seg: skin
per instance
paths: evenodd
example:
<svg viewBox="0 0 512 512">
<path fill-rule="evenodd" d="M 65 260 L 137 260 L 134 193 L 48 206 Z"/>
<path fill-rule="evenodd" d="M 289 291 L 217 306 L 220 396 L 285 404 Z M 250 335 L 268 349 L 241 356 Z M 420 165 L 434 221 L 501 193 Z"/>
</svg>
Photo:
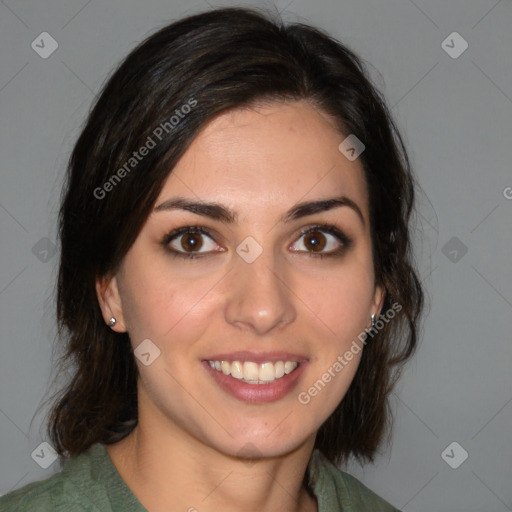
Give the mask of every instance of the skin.
<svg viewBox="0 0 512 512">
<path fill-rule="evenodd" d="M 273 102 L 220 114 L 201 131 L 169 176 L 155 205 L 176 197 L 219 203 L 235 212 L 238 222 L 229 224 L 180 209 L 153 211 L 115 275 L 97 279 L 98 298 L 106 321 L 113 316 L 117 321 L 114 330 L 129 333 L 134 348 L 148 338 L 162 351 L 148 367 L 136 359 L 141 374 L 138 382 L 139 420 L 137 428 L 124 439 L 106 449 L 127 485 L 149 511 L 190 510 L 205 511 L 282 511 L 317 510 L 316 500 L 308 494 L 302 484 L 317 432 L 345 395 L 357 368 L 361 352 L 305 406 L 298 401 L 298 394 L 314 384 L 369 324 L 371 314 L 380 314 L 384 290 L 374 282 L 367 192 L 360 160 L 350 162 L 337 148 L 345 136 L 336 129 L 331 119 L 304 101 L 284 103 Z M 307 356 L 309 362 L 295 389 L 281 400 L 263 404 L 243 403 L 222 390 L 200 363 L 212 354 L 241 350 L 261 352 L 281 350 Z M 211 229 L 212 237 L 195 235 L 206 257 L 191 259 L 175 257 L 162 244 L 165 235 L 177 227 L 201 225 Z M 341 206 L 286 222 L 280 219 L 298 202 L 328 199 L 346 195 L 360 208 L 363 221 L 352 207 Z M 324 254 L 345 246 L 341 255 L 319 258 L 309 238 L 300 233 L 315 224 L 334 225 L 353 240 L 348 247 L 324 230 L 317 234 L 316 241 L 325 242 Z M 236 253 L 237 246 L 250 235 L 264 250 L 250 265 Z M 186 236 L 171 241 L 173 249 L 186 251 L 182 243 Z M 238 456 L 243 446 L 245 454 L 256 458 L 253 464 Z"/>
</svg>

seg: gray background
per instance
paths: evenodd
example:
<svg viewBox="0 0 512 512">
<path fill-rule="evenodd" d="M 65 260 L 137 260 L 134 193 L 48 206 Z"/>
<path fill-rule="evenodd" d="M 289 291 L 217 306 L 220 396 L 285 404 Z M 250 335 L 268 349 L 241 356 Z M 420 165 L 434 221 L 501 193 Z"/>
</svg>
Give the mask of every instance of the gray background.
<svg viewBox="0 0 512 512">
<path fill-rule="evenodd" d="M 415 359 L 409 364 L 392 400 L 396 416 L 392 445 L 377 458 L 376 464 L 363 468 L 353 463 L 348 469 L 371 488 L 407 512 L 439 511 L 496 512 L 512 510 L 512 381 L 511 377 L 512 239 L 512 6 L 509 0 L 395 0 L 391 1 L 279 0 L 275 4 L 286 20 L 302 19 L 327 30 L 354 49 L 370 66 L 372 77 L 382 89 L 403 132 L 423 191 L 419 197 L 419 232 L 416 245 L 421 276 L 429 292 L 431 309 L 424 323 L 423 340 Z M 89 107 L 113 66 L 146 36 L 174 19 L 209 8 L 206 1 L 118 0 L 102 3 L 96 0 L 7 0 L 0 2 L 0 230 L 0 495 L 59 470 L 57 461 L 44 470 L 37 464 L 49 460 L 42 423 L 46 407 L 36 411 L 48 394 L 52 364 L 52 342 L 55 335 L 53 298 L 57 261 L 56 220 L 61 182 L 67 158 Z M 32 40 L 42 46 L 40 34 L 46 31 L 58 42 L 58 49 L 45 60 L 31 47 Z M 463 48 L 460 40 L 449 35 L 456 30 L 469 45 L 458 58 L 452 58 L 441 45 L 453 53 Z M 463 450 L 470 456 L 456 469 L 451 468 L 462 460 Z M 231 5 L 235 2 L 209 2 L 211 6 Z M 236 5 L 272 5 L 243 2 Z M 440 456 L 453 441 L 456 445 Z"/>
</svg>

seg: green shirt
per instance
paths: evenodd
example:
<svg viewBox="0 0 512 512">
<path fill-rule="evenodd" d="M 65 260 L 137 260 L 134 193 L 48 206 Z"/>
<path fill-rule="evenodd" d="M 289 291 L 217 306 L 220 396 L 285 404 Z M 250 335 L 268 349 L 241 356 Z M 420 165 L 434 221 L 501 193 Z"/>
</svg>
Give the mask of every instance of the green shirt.
<svg viewBox="0 0 512 512">
<path fill-rule="evenodd" d="M 0 512 L 147 512 L 122 479 L 102 444 L 95 444 L 87 451 L 70 459 L 62 471 L 43 481 L 31 483 L 0 498 Z M 315 449 L 309 463 L 309 471 L 311 487 L 317 499 L 319 512 L 333 512 L 337 511 L 350 512 L 370 511 L 375 512 L 399 512 L 395 508 L 380 498 L 355 478 L 339 470 Z"/>
</svg>

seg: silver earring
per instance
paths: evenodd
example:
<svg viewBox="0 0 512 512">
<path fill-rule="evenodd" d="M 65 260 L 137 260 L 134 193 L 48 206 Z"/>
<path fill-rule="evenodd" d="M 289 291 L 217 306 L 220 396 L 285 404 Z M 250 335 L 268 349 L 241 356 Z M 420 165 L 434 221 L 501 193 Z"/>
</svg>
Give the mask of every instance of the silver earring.
<svg viewBox="0 0 512 512">
<path fill-rule="evenodd" d="M 374 328 L 376 325 L 376 316 L 377 315 L 373 314 L 371 316 L 371 328 Z"/>
<path fill-rule="evenodd" d="M 110 327 L 114 327 L 116 323 L 116 319 L 113 317 L 111 317 L 108 322 Z"/>
</svg>

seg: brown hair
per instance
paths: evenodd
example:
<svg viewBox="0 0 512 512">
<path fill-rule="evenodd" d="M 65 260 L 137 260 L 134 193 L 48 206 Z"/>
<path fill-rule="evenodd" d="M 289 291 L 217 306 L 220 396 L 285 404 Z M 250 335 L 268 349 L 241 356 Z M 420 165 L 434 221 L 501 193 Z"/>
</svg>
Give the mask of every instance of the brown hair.
<svg viewBox="0 0 512 512">
<path fill-rule="evenodd" d="M 70 381 L 57 395 L 48 419 L 48 434 L 60 456 L 80 454 L 95 443 L 113 444 L 128 435 L 137 424 L 137 369 L 128 333 L 118 334 L 105 325 L 96 295 L 95 278 L 113 274 L 137 237 L 173 167 L 202 127 L 220 112 L 266 100 L 289 101 L 304 99 L 334 118 L 343 134 L 354 134 L 367 146 L 361 157 L 369 194 L 371 232 L 376 279 L 386 290 L 383 312 L 400 303 L 400 312 L 367 342 L 357 373 L 344 399 L 318 432 L 315 446 L 336 464 L 352 455 L 371 461 L 389 425 L 388 399 L 402 364 L 413 352 L 417 341 L 417 325 L 423 302 L 421 287 L 411 263 L 409 223 L 414 194 L 413 180 L 405 147 L 382 97 L 372 84 L 361 60 L 341 43 L 317 29 L 300 23 L 287 25 L 250 9 L 226 8 L 190 16 L 161 29 L 133 50 L 109 79 L 90 114 L 70 158 L 59 218 L 61 256 L 57 287 L 57 314 L 60 338 L 66 340 L 65 352 L 59 362 L 62 369 L 73 366 Z M 135 151 L 155 136 L 156 127 L 160 127 L 158 144 L 141 160 L 126 166 Z M 195 105 L 183 116 L 183 105 Z"/>
</svg>

